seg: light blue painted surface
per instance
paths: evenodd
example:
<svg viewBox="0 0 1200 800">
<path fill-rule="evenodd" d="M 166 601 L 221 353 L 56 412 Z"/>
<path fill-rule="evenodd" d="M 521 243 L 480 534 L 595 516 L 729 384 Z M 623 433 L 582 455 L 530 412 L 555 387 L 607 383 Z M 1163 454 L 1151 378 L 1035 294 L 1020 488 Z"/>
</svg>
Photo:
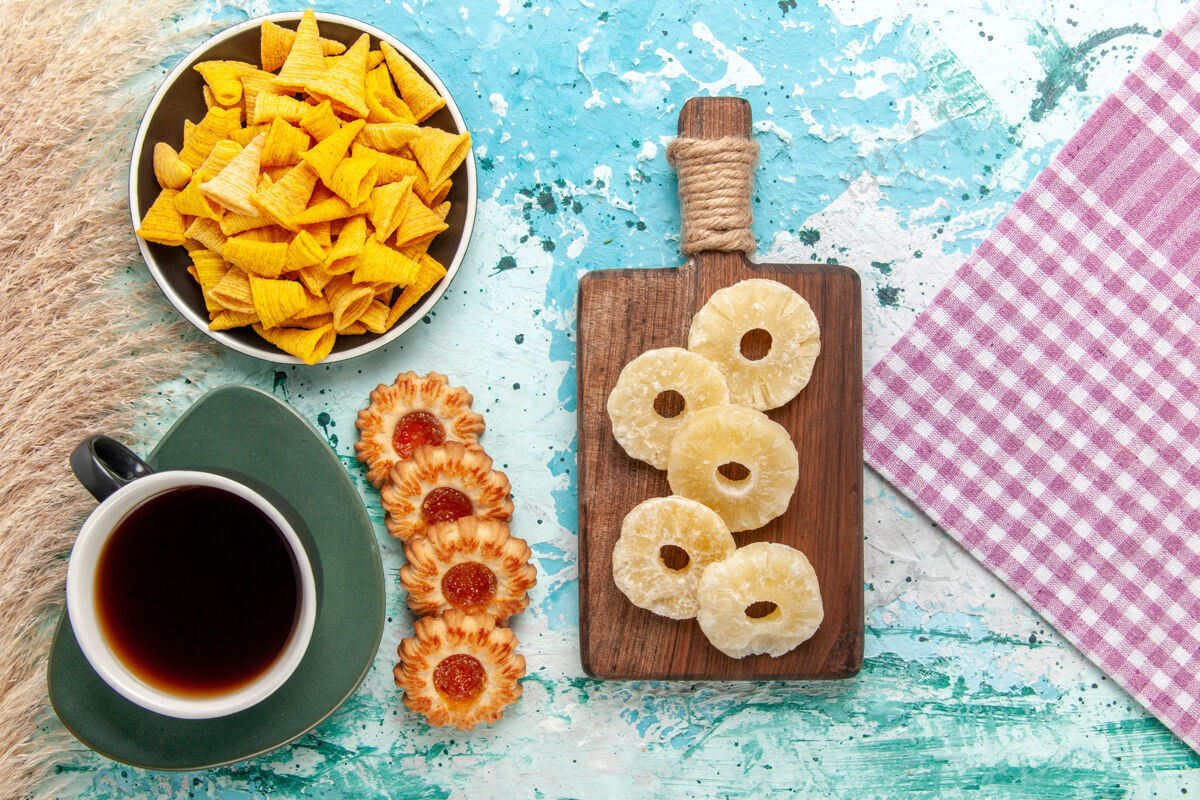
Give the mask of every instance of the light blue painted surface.
<svg viewBox="0 0 1200 800">
<path fill-rule="evenodd" d="M 871 471 L 866 478 L 867 661 L 857 679 L 827 684 L 737 684 L 601 683 L 582 677 L 577 650 L 574 347 L 577 276 L 588 269 L 679 264 L 676 185 L 662 155 L 682 103 L 694 94 L 740 94 L 751 101 L 762 151 L 755 207 L 760 256 L 779 261 L 836 260 L 863 275 L 866 364 L 875 363 L 1036 174 L 1161 32 L 1183 14 L 1180 0 L 1115 0 L 1097 5 L 1056 0 L 1011 0 L 967 5 L 951 0 L 790 0 L 706 5 L 636 1 L 621 4 L 463 0 L 459 3 L 327 3 L 318 7 L 375 23 L 415 48 L 447 83 L 473 132 L 481 186 L 475 238 L 456 282 L 428 319 L 386 350 L 348 364 L 282 369 L 227 353 L 201 383 L 163 387 L 162 430 L 203 390 L 238 379 L 275 391 L 322 428 L 361 490 L 376 526 L 389 586 L 389 621 L 375 665 L 362 688 L 335 716 L 289 748 L 233 767 L 188 774 L 149 773 L 109 762 L 83 749 L 66 754 L 57 768 L 63 797 L 338 798 L 737 796 L 1065 798 L 1182 796 L 1200 791 L 1200 758 L 1148 716 L 1013 595 Z M 400 706 L 391 676 L 395 647 L 412 625 L 396 583 L 401 548 L 384 534 L 378 498 L 353 458 L 354 418 L 371 387 L 409 369 L 443 371 L 470 389 L 489 426 L 483 443 L 514 482 L 514 532 L 530 541 L 540 573 L 530 610 L 513 624 L 529 666 L 524 697 L 497 726 L 468 733 L 430 729 Z M 294 8 L 273 4 L 212 12 L 219 18 Z"/>
</svg>

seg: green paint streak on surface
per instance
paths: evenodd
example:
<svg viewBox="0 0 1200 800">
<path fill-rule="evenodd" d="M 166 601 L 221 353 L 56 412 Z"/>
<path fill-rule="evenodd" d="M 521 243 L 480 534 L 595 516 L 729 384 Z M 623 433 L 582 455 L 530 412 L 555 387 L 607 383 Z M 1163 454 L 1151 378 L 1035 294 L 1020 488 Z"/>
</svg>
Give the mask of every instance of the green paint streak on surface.
<svg viewBox="0 0 1200 800">
<path fill-rule="evenodd" d="M 942 46 L 935 36 L 926 36 L 920 43 L 921 49 L 917 56 L 918 64 L 929 76 L 929 98 L 924 98 L 939 119 L 950 120 L 968 117 L 981 117 L 980 123 L 990 122 L 994 114 L 991 97 L 970 71 L 952 51 Z"/>
<path fill-rule="evenodd" d="M 1040 48 L 1038 56 L 1046 71 L 1046 76 L 1037 83 L 1037 95 L 1032 102 L 1029 114 L 1031 121 L 1040 121 L 1056 107 L 1066 92 L 1072 87 L 1081 92 L 1086 90 L 1089 73 L 1094 69 L 1095 60 L 1090 54 L 1096 48 L 1119 37 L 1131 34 L 1149 34 L 1148 30 L 1139 23 L 1095 32 L 1074 46 L 1066 44 L 1055 30 L 1039 25 L 1040 38 L 1031 38 L 1030 43 Z"/>
</svg>

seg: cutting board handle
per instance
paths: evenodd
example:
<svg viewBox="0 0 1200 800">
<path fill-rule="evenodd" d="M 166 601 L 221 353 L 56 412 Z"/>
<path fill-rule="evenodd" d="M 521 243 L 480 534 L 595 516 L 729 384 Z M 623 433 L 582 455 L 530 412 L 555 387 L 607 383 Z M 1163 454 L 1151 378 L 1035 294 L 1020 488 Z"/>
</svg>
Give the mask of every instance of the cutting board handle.
<svg viewBox="0 0 1200 800">
<path fill-rule="evenodd" d="M 723 264 L 730 266 L 735 262 L 742 264 L 748 263 L 744 253 L 745 247 L 753 249 L 753 236 L 748 232 L 752 222 L 753 162 L 740 171 L 748 174 L 745 181 L 734 180 L 723 182 L 719 194 L 706 196 L 704 203 L 690 203 L 695 206 L 691 213 L 684 209 L 684 229 L 690 224 L 688 218 L 713 213 L 715 198 L 720 197 L 720 207 L 715 213 L 724 220 L 740 218 L 747 223 L 741 227 L 745 232 L 741 238 L 745 244 L 741 247 L 731 244 L 727 247 L 700 250 L 691 254 L 688 267 L 700 270 Z M 718 140 L 727 137 L 752 140 L 752 116 L 749 102 L 739 97 L 693 97 L 686 102 L 679 115 L 678 132 L 680 139 Z M 681 205 L 689 205 L 686 195 L 689 191 L 681 178 L 680 187 Z M 728 170 L 735 176 L 740 170 L 735 165 Z M 752 157 L 756 163 L 757 155 L 756 150 Z M 746 158 L 747 153 L 741 153 L 739 157 Z M 687 230 L 683 235 L 686 243 Z"/>
</svg>

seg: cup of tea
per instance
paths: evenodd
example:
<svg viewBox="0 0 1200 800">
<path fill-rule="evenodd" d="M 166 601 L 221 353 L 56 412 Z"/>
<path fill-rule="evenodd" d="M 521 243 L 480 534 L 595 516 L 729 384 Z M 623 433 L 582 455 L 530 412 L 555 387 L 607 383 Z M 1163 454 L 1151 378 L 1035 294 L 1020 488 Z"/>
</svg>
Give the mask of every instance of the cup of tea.
<svg viewBox="0 0 1200 800">
<path fill-rule="evenodd" d="M 155 472 L 130 450 L 107 436 L 91 436 L 70 455 L 75 476 L 101 502 L 84 523 L 71 552 L 67 578 L 68 618 L 84 656 L 105 682 L 128 700 L 155 712 L 176 718 L 203 719 L 233 714 L 266 699 L 288 679 L 303 658 L 314 628 L 317 600 L 312 564 L 292 525 L 272 503 L 246 485 L 215 473 L 179 470 Z"/>
</svg>

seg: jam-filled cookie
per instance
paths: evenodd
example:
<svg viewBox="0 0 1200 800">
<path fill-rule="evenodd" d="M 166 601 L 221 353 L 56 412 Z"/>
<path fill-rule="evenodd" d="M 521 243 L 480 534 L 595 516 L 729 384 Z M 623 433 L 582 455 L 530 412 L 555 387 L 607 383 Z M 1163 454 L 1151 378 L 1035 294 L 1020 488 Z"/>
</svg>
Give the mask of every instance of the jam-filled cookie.
<svg viewBox="0 0 1200 800">
<path fill-rule="evenodd" d="M 437 727 L 453 725 L 460 730 L 470 730 L 480 723 L 490 723 L 499 719 L 506 708 L 522 695 L 519 679 L 525 675 L 525 659 L 515 651 L 518 641 L 510 629 L 498 626 L 491 615 L 470 615 L 452 608 L 440 617 L 422 617 L 415 622 L 415 636 L 402 640 L 398 650 L 401 661 L 393 669 L 396 685 L 404 690 L 403 702 L 411 710 L 424 716 L 430 725 Z"/>
<path fill-rule="evenodd" d="M 492 469 L 492 459 L 481 451 L 471 451 L 459 442 L 448 442 L 441 446 L 423 445 L 415 449 L 408 460 L 399 462 L 393 467 L 381 492 L 381 502 L 386 513 L 386 527 L 391 535 L 406 541 L 425 532 L 430 526 L 470 516 L 506 522 L 511 520 L 513 510 L 508 479 L 504 473 Z"/>
<path fill-rule="evenodd" d="M 408 594 L 408 606 L 418 616 L 437 615 L 455 608 L 470 614 L 486 613 L 495 616 L 501 622 L 528 606 L 528 590 L 536 584 L 536 568 L 528 562 L 532 554 L 525 540 L 510 536 L 508 526 L 501 521 L 464 517 L 454 521 L 434 525 L 405 545 L 406 563 L 400 570 L 400 582 Z"/>
<path fill-rule="evenodd" d="M 411 371 L 398 376 L 391 386 L 380 384 L 370 395 L 370 404 L 357 415 L 356 426 L 360 432 L 360 438 L 355 444 L 356 458 L 368 467 L 367 479 L 378 489 L 383 486 L 392 467 L 398 462 L 408 459 L 416 448 L 423 445 L 440 445 L 447 442 L 458 442 L 468 450 L 482 451 L 477 437 L 485 428 L 483 417 L 471 410 L 473 396 L 462 387 L 451 387 L 446 376 L 434 371 L 422 377 Z"/>
</svg>

